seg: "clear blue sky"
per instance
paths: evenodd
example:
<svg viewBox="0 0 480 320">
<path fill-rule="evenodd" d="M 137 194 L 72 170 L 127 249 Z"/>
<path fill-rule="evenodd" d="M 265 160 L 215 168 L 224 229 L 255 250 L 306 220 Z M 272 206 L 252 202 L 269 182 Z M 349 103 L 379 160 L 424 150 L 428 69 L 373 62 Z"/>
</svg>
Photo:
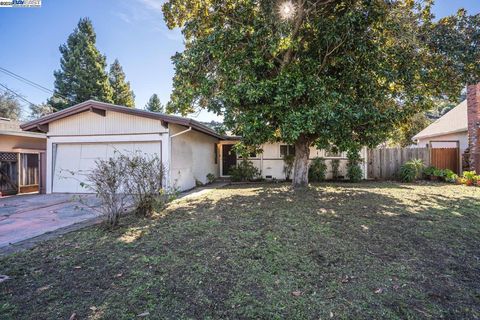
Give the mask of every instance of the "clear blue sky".
<svg viewBox="0 0 480 320">
<path fill-rule="evenodd" d="M 42 0 L 42 8 L 0 8 L 0 66 L 53 90 L 53 71 L 59 68 L 60 54 L 58 48 L 73 30 L 81 17 L 89 17 L 93 22 L 97 35 L 97 46 L 101 52 L 107 56 L 108 64 L 118 57 L 136 95 L 136 106 L 141 109 L 153 93 L 158 93 L 163 103 L 167 102 L 172 88 L 173 68 L 170 57 L 177 52 L 183 50 L 183 38 L 178 30 L 168 30 L 164 23 L 161 8 L 163 0 Z M 461 7 L 466 8 L 471 14 L 480 12 L 480 0 L 436 0 L 435 12 L 438 18 L 455 13 Z M 32 103 L 40 103 L 46 100 L 49 95 L 0 73 L 0 82 L 22 94 Z M 196 119 L 203 120 L 218 119 L 215 116 L 202 111 Z"/>
</svg>

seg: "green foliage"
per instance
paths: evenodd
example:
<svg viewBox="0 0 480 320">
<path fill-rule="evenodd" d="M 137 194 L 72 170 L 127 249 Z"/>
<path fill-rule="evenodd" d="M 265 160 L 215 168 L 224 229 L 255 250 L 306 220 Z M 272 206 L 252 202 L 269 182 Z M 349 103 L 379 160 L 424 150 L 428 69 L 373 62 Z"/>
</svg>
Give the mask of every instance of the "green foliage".
<svg viewBox="0 0 480 320">
<path fill-rule="evenodd" d="M 363 172 L 360 166 L 361 159 L 358 151 L 349 151 L 347 155 L 348 159 L 347 168 L 347 178 L 352 182 L 359 182 L 363 177 Z"/>
<path fill-rule="evenodd" d="M 283 157 L 284 165 L 283 171 L 285 175 L 285 178 L 288 182 L 291 178 L 291 176 L 293 169 L 295 158 L 295 156 L 293 155 L 286 155 Z"/>
<path fill-rule="evenodd" d="M 315 157 L 312 161 L 309 167 L 308 174 L 309 181 L 313 182 L 317 182 L 324 181 L 326 177 L 326 174 L 327 166 L 325 163 L 325 159 L 319 157 Z"/>
<path fill-rule="evenodd" d="M 104 102 L 112 103 L 112 91 L 106 71 L 106 57 L 100 53 L 96 47 L 96 35 L 90 19 L 86 18 L 81 18 L 77 27 L 69 36 L 66 43 L 60 46 L 61 59 L 60 64 L 60 69 L 54 72 L 55 81 L 54 86 L 54 93 L 53 97 L 49 99 L 49 104 L 53 106 L 56 110 L 65 108 L 77 103 L 92 99 Z"/>
<path fill-rule="evenodd" d="M 212 183 L 215 182 L 216 178 L 216 176 L 214 174 L 210 173 L 208 173 L 206 177 L 208 182 L 208 183 Z"/>
<path fill-rule="evenodd" d="M 463 178 L 467 180 L 468 181 L 474 181 L 476 176 L 476 171 L 464 171 L 463 174 Z"/>
<path fill-rule="evenodd" d="M 254 166 L 252 162 L 247 160 L 248 159 L 244 158 L 243 159 L 238 165 L 233 167 L 230 169 L 230 173 L 232 181 L 251 181 L 258 177 L 260 173 L 258 169 Z"/>
<path fill-rule="evenodd" d="M 328 1 L 319 5 L 316 1 L 303 1 L 296 3 L 291 19 L 282 19 L 279 13 L 279 2 L 275 0 L 230 1 L 168 0 L 163 5 L 164 18 L 169 28 L 181 28 L 186 41 L 185 50 L 173 57 L 175 73 L 169 110 L 187 114 L 200 107 L 224 116 L 226 127 L 244 138 L 246 144 L 258 146 L 268 141 L 281 141 L 306 145 L 314 144 L 322 148 L 334 143 L 341 151 L 358 150 L 363 146 L 375 146 L 387 139 L 393 130 L 416 114 L 431 109 L 433 99 L 439 97 L 457 97 L 468 79 L 478 79 L 478 54 L 480 46 L 470 46 L 476 36 L 473 32 L 458 33 L 455 29 L 461 22 L 446 23 L 443 19 L 438 22 L 430 15 L 431 1 L 348 0 Z M 452 58 L 455 52 L 463 52 L 466 47 L 471 54 L 461 56 L 461 66 Z M 455 46 L 450 46 L 450 37 L 443 37 L 442 32 L 455 35 Z M 468 29 L 473 22 L 465 18 Z"/>
<path fill-rule="evenodd" d="M 457 181 L 458 177 L 458 175 L 453 172 L 453 171 L 449 169 L 445 169 L 444 172 L 444 180 L 447 182 L 451 183 L 455 183 Z"/>
<path fill-rule="evenodd" d="M 406 147 L 411 145 L 414 143 L 412 138 L 421 131 L 430 125 L 432 121 L 428 119 L 425 113 L 420 112 L 414 115 L 410 118 L 398 125 L 391 135 L 389 139 L 389 145 L 393 146 Z"/>
<path fill-rule="evenodd" d="M 119 105 L 134 108 L 135 106 L 135 96 L 133 92 L 130 87 L 130 83 L 126 81 L 126 77 L 122 67 L 116 58 L 114 62 L 110 67 L 109 76 L 109 82 L 111 86 L 112 90 L 112 97 L 113 103 Z"/>
<path fill-rule="evenodd" d="M 41 103 L 43 104 L 35 105 L 31 105 L 30 108 L 30 119 L 34 120 L 50 114 L 54 112 L 54 109 L 50 104 L 46 103 Z"/>
<path fill-rule="evenodd" d="M 7 91 L 6 91 L 0 94 L 0 116 L 1 118 L 5 118 L 13 120 L 19 120 L 21 115 L 21 105 L 14 95 L 11 93 Z"/>
<path fill-rule="evenodd" d="M 426 167 L 423 171 L 423 174 L 428 177 L 434 176 L 434 175 L 436 168 L 437 167 L 432 166 L 428 166 L 430 167 Z"/>
<path fill-rule="evenodd" d="M 145 107 L 146 110 L 153 112 L 157 112 L 161 113 L 165 112 L 164 107 L 156 93 L 154 93 L 150 98 Z"/>
<path fill-rule="evenodd" d="M 400 177 L 402 181 L 407 182 L 412 182 L 421 178 L 423 172 L 425 167 L 423 161 L 420 159 L 413 159 L 411 160 L 406 162 L 401 166 L 400 171 Z"/>
</svg>

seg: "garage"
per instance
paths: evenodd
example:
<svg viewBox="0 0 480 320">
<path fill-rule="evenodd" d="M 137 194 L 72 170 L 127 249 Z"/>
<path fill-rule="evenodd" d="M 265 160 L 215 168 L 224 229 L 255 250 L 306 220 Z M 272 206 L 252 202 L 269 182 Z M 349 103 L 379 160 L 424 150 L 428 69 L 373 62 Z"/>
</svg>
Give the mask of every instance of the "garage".
<svg viewBox="0 0 480 320">
<path fill-rule="evenodd" d="M 102 160 L 110 158 L 120 154 L 131 154 L 137 152 L 144 154 L 151 155 L 156 154 L 161 157 L 161 141 L 152 141 L 150 142 L 119 142 L 111 143 L 107 142 L 101 143 L 72 143 L 54 144 L 52 153 L 53 157 L 53 167 L 52 192 L 59 193 L 89 193 L 88 189 L 80 185 L 81 182 L 88 183 L 86 176 L 95 166 L 97 160 Z"/>
</svg>

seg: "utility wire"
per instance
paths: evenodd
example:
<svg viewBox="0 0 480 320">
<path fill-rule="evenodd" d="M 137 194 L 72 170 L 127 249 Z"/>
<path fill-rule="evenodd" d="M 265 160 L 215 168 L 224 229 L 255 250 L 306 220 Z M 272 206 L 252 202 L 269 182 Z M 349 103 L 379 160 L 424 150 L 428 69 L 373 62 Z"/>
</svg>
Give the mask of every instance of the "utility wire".
<svg viewBox="0 0 480 320">
<path fill-rule="evenodd" d="M 17 74 L 2 67 L 0 67 L 0 72 L 1 72 L 12 77 L 16 79 L 32 86 L 46 93 L 48 93 L 62 98 L 73 103 L 76 103 L 76 101 L 73 101 L 62 95 L 54 92 L 54 91 L 41 85 L 30 80 Z"/>
<path fill-rule="evenodd" d="M 37 106 L 37 105 L 31 102 L 25 98 L 24 97 L 13 90 L 9 88 L 3 84 L 0 83 L 0 86 L 4 88 L 4 90 L 5 90 L 11 93 L 16 96 L 23 101 L 29 104 L 30 105 Z"/>
</svg>

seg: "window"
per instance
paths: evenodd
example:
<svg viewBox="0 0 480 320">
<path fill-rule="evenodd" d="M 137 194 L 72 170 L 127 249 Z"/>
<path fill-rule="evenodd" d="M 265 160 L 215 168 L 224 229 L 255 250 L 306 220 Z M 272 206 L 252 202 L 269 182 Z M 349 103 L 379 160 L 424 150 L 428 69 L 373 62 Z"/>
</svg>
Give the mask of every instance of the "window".
<svg viewBox="0 0 480 320">
<path fill-rule="evenodd" d="M 280 155 L 282 158 L 289 155 L 295 155 L 295 149 L 294 145 L 280 145 Z"/>
</svg>

